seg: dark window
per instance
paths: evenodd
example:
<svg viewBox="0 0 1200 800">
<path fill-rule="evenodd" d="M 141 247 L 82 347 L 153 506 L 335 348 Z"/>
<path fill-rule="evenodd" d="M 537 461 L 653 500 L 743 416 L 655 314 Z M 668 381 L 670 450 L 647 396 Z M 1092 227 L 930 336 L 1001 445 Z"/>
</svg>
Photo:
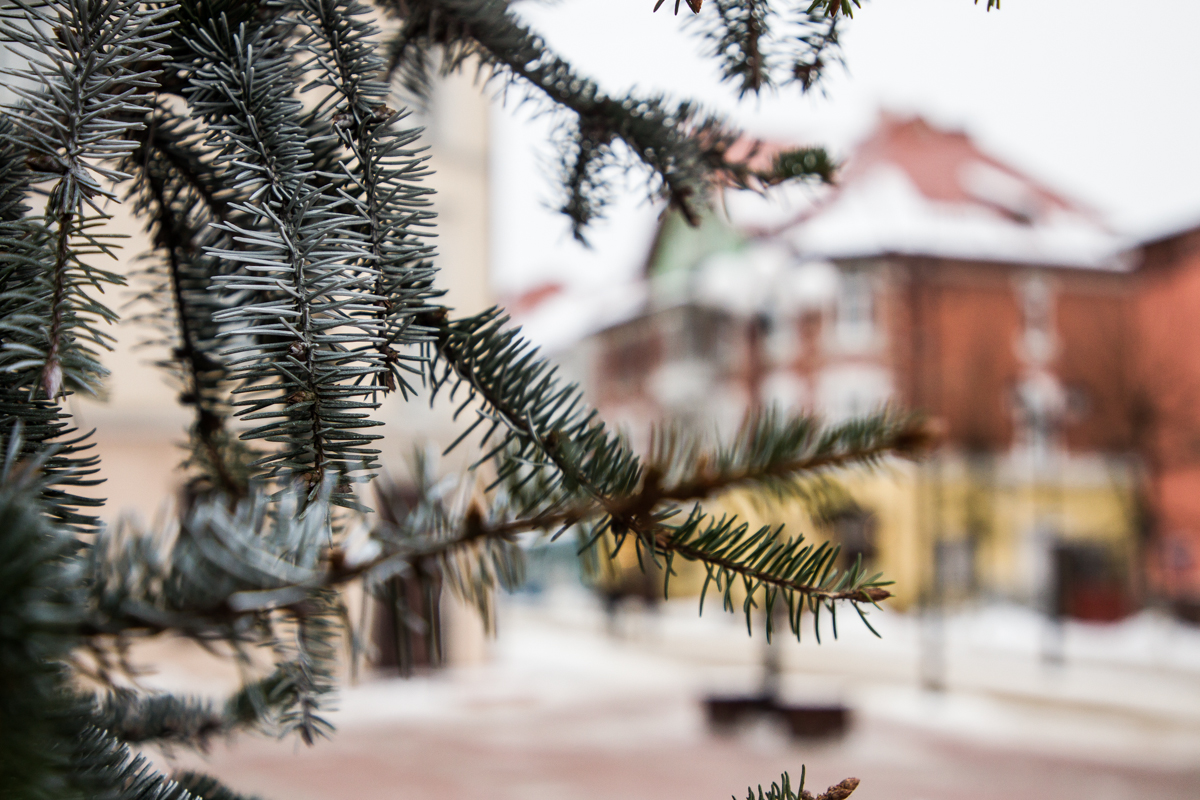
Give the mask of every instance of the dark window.
<svg viewBox="0 0 1200 800">
<path fill-rule="evenodd" d="M 1056 546 L 1053 552 L 1054 574 L 1054 611 L 1056 615 L 1094 621 L 1114 621 L 1128 615 L 1131 606 L 1121 562 L 1110 548 L 1097 543 L 1063 543 Z"/>
<path fill-rule="evenodd" d="M 846 566 L 853 565 L 860 556 L 864 564 L 874 559 L 877 553 L 877 520 L 874 514 L 855 505 L 835 512 L 828 519 L 828 523 L 841 549 L 841 558 Z"/>
</svg>

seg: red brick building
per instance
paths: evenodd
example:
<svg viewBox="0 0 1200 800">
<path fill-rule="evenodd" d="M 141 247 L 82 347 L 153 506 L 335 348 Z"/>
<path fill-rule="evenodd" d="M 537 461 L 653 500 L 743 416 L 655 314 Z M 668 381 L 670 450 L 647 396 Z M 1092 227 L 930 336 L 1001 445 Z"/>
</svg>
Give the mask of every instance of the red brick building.
<svg viewBox="0 0 1200 800">
<path fill-rule="evenodd" d="M 887 117 L 847 161 L 835 192 L 781 220 L 730 205 L 694 230 L 668 214 L 647 261 L 644 305 L 562 352 L 562 357 L 606 415 L 639 438 L 656 419 L 682 417 L 729 431 L 754 402 L 813 409 L 837 420 L 888 402 L 924 411 L 944 423 L 944 448 L 919 469 L 888 478 L 900 492 L 863 482 L 855 491 L 875 529 L 864 547 L 914 600 L 929 592 L 978 593 L 1017 597 L 1090 618 L 1116 617 L 1136 594 L 1200 598 L 1200 231 L 1164 239 L 1132 252 L 1090 212 L 979 150 L 964 133 L 937 129 L 919 118 Z"/>
<path fill-rule="evenodd" d="M 1200 606 L 1200 228 L 1195 228 L 1143 244 L 1138 274 L 1134 319 L 1137 341 L 1134 433 L 1149 481 L 1148 530 L 1153 536 L 1147 557 L 1153 581 L 1166 594 Z"/>
</svg>

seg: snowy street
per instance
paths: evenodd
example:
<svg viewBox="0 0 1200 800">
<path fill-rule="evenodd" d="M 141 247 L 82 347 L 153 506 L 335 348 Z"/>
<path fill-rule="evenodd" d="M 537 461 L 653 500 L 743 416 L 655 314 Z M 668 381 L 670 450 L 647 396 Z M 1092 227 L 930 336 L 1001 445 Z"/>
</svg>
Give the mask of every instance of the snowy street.
<svg viewBox="0 0 1200 800">
<path fill-rule="evenodd" d="M 840 641 L 789 643 L 784 651 L 783 695 L 792 702 L 844 700 L 855 713 L 851 732 L 840 740 L 794 742 L 767 720 L 722 736 L 708 731 L 699 700 L 710 693 L 749 692 L 756 686 L 761 641 L 748 639 L 741 619 L 712 612 L 697 620 L 692 601 L 673 601 L 656 613 L 628 612 L 612 637 L 588 597 L 556 594 L 550 602 L 510 601 L 501 609 L 500 631 L 484 664 L 413 679 L 366 679 L 342 696 L 333 738 L 304 753 L 300 744 L 240 736 L 232 749 L 217 746 L 205 767 L 235 788 L 270 798 L 503 798 L 555 796 L 620 800 L 745 797 L 746 787 L 808 767 L 809 789 L 820 790 L 851 775 L 863 779 L 855 800 L 1049 800 L 1171 799 L 1200 797 L 1200 632 L 1147 614 L 1108 628 L 1074 625 L 1065 632 L 1062 664 L 1043 663 L 1041 621 L 1021 609 L 999 607 L 946 619 L 945 693 L 919 689 L 921 627 L 911 618 L 876 614 L 882 641 L 851 620 L 843 621 Z M 175 753 L 180 766 L 195 763 L 191 754 Z"/>
</svg>

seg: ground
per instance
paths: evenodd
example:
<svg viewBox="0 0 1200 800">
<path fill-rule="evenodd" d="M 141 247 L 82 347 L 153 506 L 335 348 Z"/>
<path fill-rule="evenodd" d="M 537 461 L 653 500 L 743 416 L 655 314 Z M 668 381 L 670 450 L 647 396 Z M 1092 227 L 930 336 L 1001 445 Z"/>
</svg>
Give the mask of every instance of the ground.
<svg viewBox="0 0 1200 800">
<path fill-rule="evenodd" d="M 1200 641 L 1196 633 L 1150 617 L 1111 629 L 1071 628 L 1049 663 L 1036 648 L 1036 618 L 1012 609 L 960 615 L 947 620 L 942 693 L 921 689 L 918 644 L 927 629 L 900 615 L 879 617 L 883 641 L 844 626 L 839 642 L 788 644 L 784 693 L 794 702 L 843 700 L 854 709 L 854 725 L 843 739 L 796 742 L 765 720 L 724 736 L 707 730 L 700 700 L 707 695 L 751 690 L 755 684 L 760 642 L 745 639 L 745 626 L 716 614 L 696 621 L 694 607 L 682 601 L 653 614 L 629 613 L 612 633 L 586 599 L 570 597 L 548 602 L 509 602 L 500 615 L 500 636 L 485 663 L 406 680 L 378 677 L 362 681 L 343 695 L 333 737 L 313 747 L 243 736 L 204 757 L 175 753 L 177 765 L 202 767 L 243 791 L 283 800 L 462 798 L 570 797 L 581 800 L 745 797 L 746 787 L 807 767 L 808 787 L 820 789 L 851 775 L 863 780 L 854 800 L 1113 800 L 1194 798 L 1200 795 L 1200 675 L 1193 658 Z"/>
</svg>

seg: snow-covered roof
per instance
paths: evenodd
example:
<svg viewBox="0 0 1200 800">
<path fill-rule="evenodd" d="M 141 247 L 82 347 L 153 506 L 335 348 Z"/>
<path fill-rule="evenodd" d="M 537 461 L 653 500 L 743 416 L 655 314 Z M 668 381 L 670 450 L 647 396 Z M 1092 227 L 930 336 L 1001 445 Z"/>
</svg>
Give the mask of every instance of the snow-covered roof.
<svg viewBox="0 0 1200 800">
<path fill-rule="evenodd" d="M 1016 170 L 986 155 L 963 133 L 938 129 L 919 118 L 901 118 L 884 115 L 878 128 L 848 159 L 836 190 L 815 208 L 779 231 L 800 255 L 817 258 L 848 258 L 887 254 L 919 255 L 984 261 L 1114 270 L 1127 269 L 1127 262 L 1119 256 L 1129 244 L 1109 230 L 1092 211 L 1065 199 Z"/>
<path fill-rule="evenodd" d="M 513 314 L 528 338 L 549 351 L 561 351 L 592 334 L 658 308 L 691 301 L 743 315 L 768 306 L 799 307 L 827 302 L 836 284 L 836 271 L 829 260 L 899 254 L 1014 264 L 1120 271 L 1130 268 L 1129 243 L 1109 230 L 1096 214 L 982 152 L 964 133 L 936 128 L 918 117 L 904 118 L 884 114 L 876 130 L 851 153 L 833 190 L 816 191 L 801 185 L 776 187 L 764 196 L 733 192 L 721 206 L 722 217 L 707 220 L 700 230 L 687 229 L 667 216 L 661 223 L 659 247 L 672 249 L 671 267 L 651 266 L 650 281 L 633 279 L 539 287 L 518 300 Z"/>
<path fill-rule="evenodd" d="M 535 306 L 514 310 L 514 321 L 521 326 L 523 335 L 528 341 L 550 353 L 559 352 L 592 334 L 636 316 L 647 304 L 648 288 L 644 281 L 631 282 L 615 281 L 602 287 L 586 286 L 567 288 L 543 296 Z"/>
<path fill-rule="evenodd" d="M 1127 267 L 1119 256 L 1126 243 L 1092 219 L 1068 208 L 1054 207 L 1026 212 L 997 208 L 998 203 L 937 201 L 924 196 L 905 171 L 892 164 L 879 164 L 837 193 L 829 203 L 804 220 L 781 233 L 802 256 L 817 258 L 848 258 L 887 254 L 919 255 L 983 261 L 1116 270 Z M 1005 188 L 1020 189 L 1019 183 Z"/>
</svg>

